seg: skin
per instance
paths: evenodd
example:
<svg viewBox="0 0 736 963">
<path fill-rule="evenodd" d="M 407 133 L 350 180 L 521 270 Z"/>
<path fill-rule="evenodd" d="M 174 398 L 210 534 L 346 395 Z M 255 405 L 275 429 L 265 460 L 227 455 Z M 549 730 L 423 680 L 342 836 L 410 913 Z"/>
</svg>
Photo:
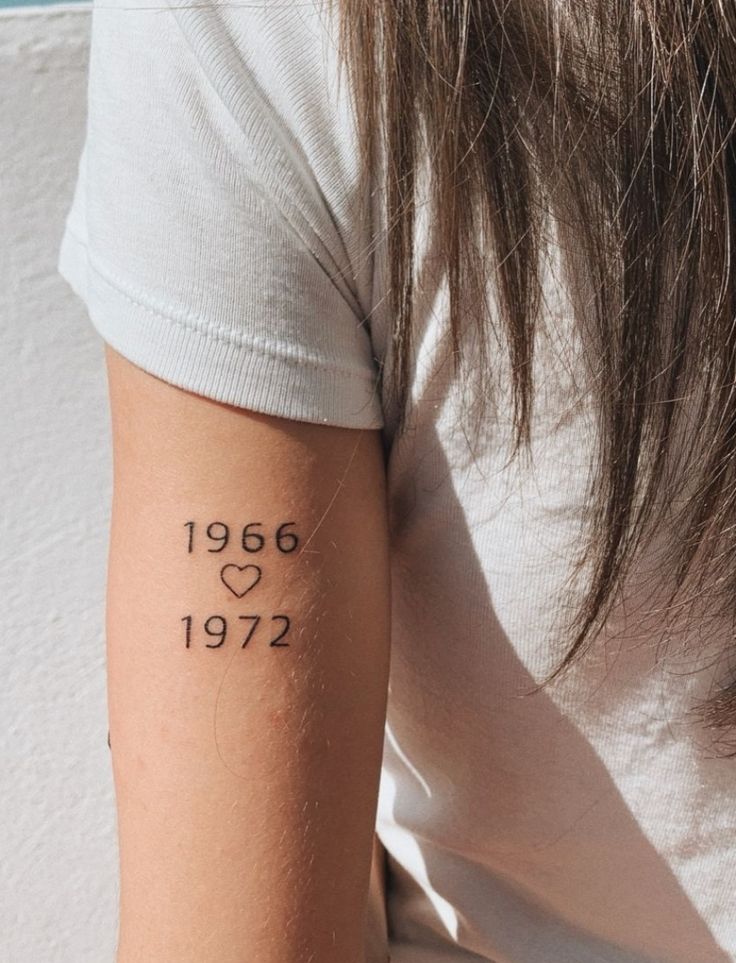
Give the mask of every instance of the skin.
<svg viewBox="0 0 736 963">
<path fill-rule="evenodd" d="M 374 830 L 388 686 L 390 593 L 385 470 L 379 432 L 291 421 L 212 401 L 167 383 L 138 368 L 106 345 L 113 451 L 113 498 L 109 548 L 106 623 L 110 740 L 118 820 L 120 867 L 120 922 L 116 963 L 362 963 L 383 958 L 376 935 L 383 924 L 381 855 Z M 246 531 L 263 535 L 263 547 L 249 553 L 241 545 L 243 527 L 255 521 Z M 279 645 L 269 645 L 288 624 Z"/>
</svg>

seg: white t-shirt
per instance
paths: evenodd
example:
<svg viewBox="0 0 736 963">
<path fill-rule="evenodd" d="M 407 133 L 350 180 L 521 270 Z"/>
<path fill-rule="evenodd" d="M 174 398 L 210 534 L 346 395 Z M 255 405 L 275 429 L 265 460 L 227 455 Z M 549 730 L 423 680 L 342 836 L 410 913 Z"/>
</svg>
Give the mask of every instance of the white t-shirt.
<svg viewBox="0 0 736 963">
<path fill-rule="evenodd" d="M 663 658 L 655 618 L 645 630 L 633 617 L 652 601 L 642 568 L 611 618 L 609 635 L 561 683 L 528 695 L 564 651 L 550 641 L 565 578 L 576 547 L 593 433 L 581 396 L 569 304 L 551 258 L 545 319 L 537 350 L 533 462 L 508 462 L 512 419 L 507 360 L 496 358 L 503 391 L 475 451 L 457 421 L 461 393 L 449 372 L 445 287 L 427 288 L 419 306 L 412 374 L 410 430 L 400 437 L 384 377 L 392 362 L 379 191 L 361 193 L 347 78 L 337 87 L 336 27 L 314 0 L 284 0 L 171 8 L 153 2 L 107 0 L 93 11 L 87 136 L 59 257 L 59 271 L 81 298 L 98 333 L 128 359 L 161 378 L 213 399 L 289 418 L 360 428 L 382 428 L 388 453 L 393 589 L 391 677 L 376 831 L 389 852 L 388 922 L 392 963 L 718 963 L 736 959 L 736 760 L 715 757 L 705 730 L 686 711 L 707 694 L 714 677 L 690 649 L 674 643 Z M 713 623 L 709 640 L 726 630 Z"/>
</svg>

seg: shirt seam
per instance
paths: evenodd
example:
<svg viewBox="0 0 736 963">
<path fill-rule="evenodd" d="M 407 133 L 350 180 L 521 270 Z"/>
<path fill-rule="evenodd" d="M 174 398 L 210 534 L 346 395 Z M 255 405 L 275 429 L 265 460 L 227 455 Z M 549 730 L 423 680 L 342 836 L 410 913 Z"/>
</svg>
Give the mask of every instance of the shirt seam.
<svg viewBox="0 0 736 963">
<path fill-rule="evenodd" d="M 143 310 L 155 318 L 176 324 L 188 331 L 194 331 L 214 341 L 218 341 L 250 349 L 292 363 L 341 374 L 350 378 L 358 377 L 375 384 L 378 375 L 361 367 L 342 365 L 338 363 L 319 360 L 313 357 L 298 355 L 282 348 L 270 341 L 259 341 L 237 332 L 225 332 L 210 321 L 187 321 L 172 314 L 167 314 L 148 305 L 139 297 L 135 297 L 124 288 L 120 281 L 111 277 L 94 262 L 87 243 L 71 226 L 67 225 L 66 230 L 84 250 L 87 264 L 98 278 L 135 307 Z"/>
</svg>

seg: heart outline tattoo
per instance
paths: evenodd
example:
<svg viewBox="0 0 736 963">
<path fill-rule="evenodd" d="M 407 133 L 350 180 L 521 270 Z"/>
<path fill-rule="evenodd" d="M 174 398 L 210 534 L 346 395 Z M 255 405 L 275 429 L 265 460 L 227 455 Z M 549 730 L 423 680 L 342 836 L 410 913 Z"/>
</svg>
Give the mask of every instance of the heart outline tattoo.
<svg viewBox="0 0 736 963">
<path fill-rule="evenodd" d="M 228 563 L 222 567 L 220 574 L 221 582 L 238 598 L 242 598 L 252 589 L 257 585 L 261 578 L 262 574 L 261 568 L 257 565 L 250 563 L 240 566 L 234 563 Z M 241 574 L 246 572 L 249 569 L 254 569 L 257 574 L 254 580 L 242 592 L 238 592 L 228 581 L 225 575 L 226 569 L 234 569 Z"/>
</svg>

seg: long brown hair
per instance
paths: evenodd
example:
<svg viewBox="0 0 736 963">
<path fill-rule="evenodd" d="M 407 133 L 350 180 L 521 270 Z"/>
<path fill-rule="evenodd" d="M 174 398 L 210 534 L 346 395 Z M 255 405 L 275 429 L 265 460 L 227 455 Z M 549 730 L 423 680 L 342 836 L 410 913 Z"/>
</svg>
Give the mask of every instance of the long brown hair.
<svg viewBox="0 0 736 963">
<path fill-rule="evenodd" d="M 597 478 L 591 488 L 589 537 L 581 555 L 593 572 L 586 597 L 570 624 L 572 643 L 548 683 L 584 653 L 604 624 L 637 551 L 662 515 L 679 504 L 669 552 L 675 579 L 668 605 L 708 571 L 710 584 L 719 590 L 709 603 L 732 622 L 736 607 L 736 290 L 732 267 L 736 217 L 736 6 L 721 0 L 354 0 L 326 0 L 339 5 L 339 45 L 354 88 L 361 157 L 369 165 L 379 142 L 386 157 L 389 287 L 395 356 L 392 390 L 405 413 L 414 303 L 416 185 L 420 160 L 430 157 L 432 222 L 449 291 L 449 324 L 457 360 L 463 325 L 494 326 L 483 297 L 492 271 L 513 377 L 515 453 L 529 443 L 533 400 L 532 355 L 540 302 L 540 259 L 546 214 L 564 195 L 593 295 L 576 318 L 598 345 L 592 378 L 599 439 Z M 727 678 L 699 709 L 706 724 L 721 734 L 736 721 L 736 677 Z M 470 240 L 484 230 L 493 257 Z M 668 470 L 673 452 L 679 460 L 679 475 Z"/>
</svg>

